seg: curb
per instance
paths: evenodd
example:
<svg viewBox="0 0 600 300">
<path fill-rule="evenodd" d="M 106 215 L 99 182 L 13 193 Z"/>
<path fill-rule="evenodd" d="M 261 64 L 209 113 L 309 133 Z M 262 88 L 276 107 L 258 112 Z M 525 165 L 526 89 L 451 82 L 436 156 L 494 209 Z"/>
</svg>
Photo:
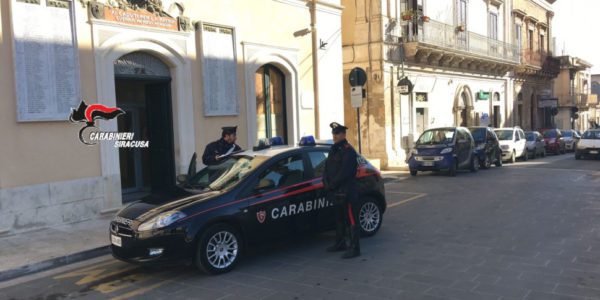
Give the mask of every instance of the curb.
<svg viewBox="0 0 600 300">
<path fill-rule="evenodd" d="M 95 248 L 71 254 L 57 257 L 39 262 L 36 262 L 19 267 L 11 269 L 0 271 L 0 282 L 6 281 L 20 277 L 60 267 L 70 264 L 98 257 L 110 253 L 109 245 Z"/>
</svg>

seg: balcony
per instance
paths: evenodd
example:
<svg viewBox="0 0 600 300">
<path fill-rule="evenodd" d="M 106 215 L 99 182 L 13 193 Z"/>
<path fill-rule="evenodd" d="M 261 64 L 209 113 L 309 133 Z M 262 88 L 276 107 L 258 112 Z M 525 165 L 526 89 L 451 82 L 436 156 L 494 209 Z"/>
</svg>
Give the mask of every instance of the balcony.
<svg viewBox="0 0 600 300">
<path fill-rule="evenodd" d="M 544 51 L 545 52 L 541 52 L 538 50 L 528 49 L 524 49 L 522 52 L 522 63 L 525 64 L 538 67 L 541 68 L 548 55 L 548 53 Z"/>
<path fill-rule="evenodd" d="M 517 46 L 468 31 L 459 31 L 456 26 L 431 20 L 427 22 L 418 22 L 418 27 L 410 21 L 404 29 L 405 42 L 404 47 L 405 54 L 408 61 L 436 66 L 458 68 L 497 75 L 502 75 L 520 63 L 520 54 Z M 385 54 L 387 61 L 397 62 L 401 59 L 400 43 L 385 43 Z"/>
<path fill-rule="evenodd" d="M 553 78 L 557 76 L 560 71 L 560 61 L 552 57 L 550 53 L 544 51 L 540 51 L 536 49 L 523 49 L 521 53 L 521 63 L 515 70 L 518 75 L 528 75 Z"/>
</svg>

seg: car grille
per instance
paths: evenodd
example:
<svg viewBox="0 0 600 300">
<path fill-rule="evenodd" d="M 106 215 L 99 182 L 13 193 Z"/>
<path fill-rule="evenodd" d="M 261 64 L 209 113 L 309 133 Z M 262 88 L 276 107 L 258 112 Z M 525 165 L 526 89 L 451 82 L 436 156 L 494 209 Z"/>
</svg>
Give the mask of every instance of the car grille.
<svg viewBox="0 0 600 300">
<path fill-rule="evenodd" d="M 110 226 L 110 231 L 114 234 L 121 236 L 129 237 L 133 237 L 134 235 L 134 231 L 130 228 L 124 225 L 114 222 L 112 222 Z"/>
</svg>

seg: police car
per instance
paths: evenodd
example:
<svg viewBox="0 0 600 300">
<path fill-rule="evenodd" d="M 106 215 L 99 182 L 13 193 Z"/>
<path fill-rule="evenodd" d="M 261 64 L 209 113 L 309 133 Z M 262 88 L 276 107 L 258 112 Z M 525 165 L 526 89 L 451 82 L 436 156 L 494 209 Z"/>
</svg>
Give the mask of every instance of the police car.
<svg viewBox="0 0 600 300">
<path fill-rule="evenodd" d="M 178 177 L 179 185 L 171 193 L 160 195 L 152 195 L 131 204 L 119 211 L 110 224 L 110 237 L 112 253 L 115 258 L 132 263 L 152 263 L 177 261 L 190 258 L 199 269 L 210 274 L 224 273 L 234 268 L 246 248 L 298 232 L 330 230 L 335 227 L 332 203 L 326 199 L 322 182 L 322 176 L 330 145 L 317 144 L 313 137 L 307 137 L 297 146 L 268 146 L 233 154 L 218 164 L 195 171 L 195 153 L 188 174 Z M 380 172 L 359 155 L 359 168 L 356 175 L 360 198 L 359 223 L 363 236 L 373 236 L 380 228 L 386 205 L 384 186 Z"/>
</svg>

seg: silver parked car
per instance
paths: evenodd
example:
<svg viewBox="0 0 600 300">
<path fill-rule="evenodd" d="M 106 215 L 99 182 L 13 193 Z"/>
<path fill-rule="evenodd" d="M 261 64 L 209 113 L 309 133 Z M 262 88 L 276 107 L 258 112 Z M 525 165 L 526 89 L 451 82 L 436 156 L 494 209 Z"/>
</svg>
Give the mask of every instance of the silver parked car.
<svg viewBox="0 0 600 300">
<path fill-rule="evenodd" d="M 542 135 L 537 131 L 525 131 L 526 140 L 526 144 L 528 155 L 532 158 L 536 158 L 537 156 L 546 157 L 545 143 Z"/>
<path fill-rule="evenodd" d="M 577 144 L 581 138 L 581 137 L 575 130 L 571 130 L 567 129 L 568 130 L 562 130 L 563 136 L 565 143 L 565 150 L 568 151 L 575 151 Z"/>
</svg>

